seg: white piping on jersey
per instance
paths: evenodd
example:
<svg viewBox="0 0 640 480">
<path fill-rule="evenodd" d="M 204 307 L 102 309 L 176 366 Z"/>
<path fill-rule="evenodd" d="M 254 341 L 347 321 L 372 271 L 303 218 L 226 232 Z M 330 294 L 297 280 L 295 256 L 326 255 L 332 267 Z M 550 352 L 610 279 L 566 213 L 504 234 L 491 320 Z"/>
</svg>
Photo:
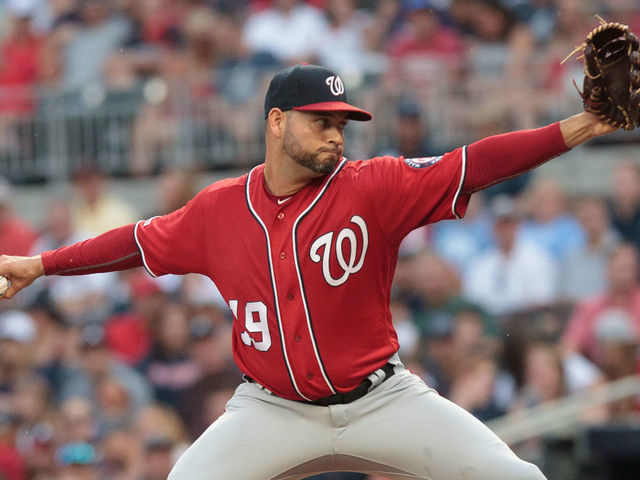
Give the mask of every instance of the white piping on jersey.
<svg viewBox="0 0 640 480">
<path fill-rule="evenodd" d="M 336 392 L 328 378 L 319 354 L 315 338 L 313 333 L 309 311 L 303 285 L 297 251 L 296 229 L 301 219 L 315 206 L 326 190 L 334 177 L 342 167 L 347 160 L 344 156 L 341 161 L 327 180 L 321 190 L 305 210 L 298 216 L 294 222 L 292 230 L 292 239 L 294 247 L 293 251 L 294 255 L 294 261 L 298 277 L 299 285 L 307 322 L 307 326 L 312 343 L 317 362 L 327 385 L 334 395 Z"/>
<path fill-rule="evenodd" d="M 456 205 L 459 195 L 461 192 L 465 178 L 466 174 L 466 162 L 467 164 L 466 156 L 466 152 L 467 148 L 465 145 L 462 149 L 462 160 L 461 158 L 462 164 L 461 175 L 459 185 L 454 196 L 452 204 L 452 212 L 456 219 L 460 219 L 461 218 L 456 211 Z"/>
<path fill-rule="evenodd" d="M 143 264 L 148 273 L 153 277 L 156 278 L 158 277 L 149 267 L 147 263 L 145 254 L 143 249 L 139 241 L 137 233 L 138 226 L 142 222 L 146 223 L 151 221 L 153 219 L 159 216 L 155 216 L 145 221 L 141 220 L 142 221 L 137 222 L 134 228 L 134 238 L 142 257 Z"/>
<path fill-rule="evenodd" d="M 295 389 L 299 396 L 308 401 L 310 401 L 310 399 L 303 395 L 297 385 L 288 356 L 285 343 L 282 321 L 279 305 L 277 290 L 274 271 L 269 233 L 264 223 L 254 208 L 251 202 L 249 188 L 252 174 L 257 167 L 254 167 L 249 173 L 246 182 L 245 192 L 248 205 L 253 215 L 258 221 L 262 228 L 265 234 L 267 242 L 267 248 L 270 277 L 274 294 L 274 301 L 280 334 L 281 344 L 285 361 L 291 381 Z"/>
</svg>

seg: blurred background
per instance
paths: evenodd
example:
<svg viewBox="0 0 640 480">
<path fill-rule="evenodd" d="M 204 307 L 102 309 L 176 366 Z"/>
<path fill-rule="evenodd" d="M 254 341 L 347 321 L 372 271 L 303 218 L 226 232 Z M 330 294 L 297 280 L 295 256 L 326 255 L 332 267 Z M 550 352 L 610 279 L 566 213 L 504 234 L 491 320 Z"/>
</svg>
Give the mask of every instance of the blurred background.
<svg viewBox="0 0 640 480">
<path fill-rule="evenodd" d="M 324 64 L 342 75 L 352 102 L 374 113 L 373 122 L 348 125 L 346 155 L 353 159 L 382 155 L 433 156 L 492 134 L 544 125 L 582 110 L 573 81 L 582 84 L 582 65 L 575 57 L 560 63 L 597 23 L 595 13 L 640 32 L 640 2 L 631 0 L 0 0 L 0 254 L 29 255 L 87 238 L 110 228 L 177 209 L 212 180 L 242 174 L 263 160 L 263 97 L 273 72 L 302 61 Z M 442 395 L 463 406 L 500 435 L 522 457 L 539 465 L 550 480 L 640 479 L 640 391 L 638 346 L 640 341 L 640 137 L 637 132 L 617 132 L 572 151 L 530 173 L 474 195 L 465 220 L 437 224 L 413 232 L 401 246 L 391 306 L 404 362 Z M 45 277 L 13 300 L 0 302 L 0 480 L 164 480 L 176 458 L 221 412 L 241 378 L 230 357 L 230 312 L 213 285 L 201 276 L 150 278 L 143 270 L 83 277 Z M 314 480 L 383 480 L 352 473 L 318 475 Z"/>
</svg>

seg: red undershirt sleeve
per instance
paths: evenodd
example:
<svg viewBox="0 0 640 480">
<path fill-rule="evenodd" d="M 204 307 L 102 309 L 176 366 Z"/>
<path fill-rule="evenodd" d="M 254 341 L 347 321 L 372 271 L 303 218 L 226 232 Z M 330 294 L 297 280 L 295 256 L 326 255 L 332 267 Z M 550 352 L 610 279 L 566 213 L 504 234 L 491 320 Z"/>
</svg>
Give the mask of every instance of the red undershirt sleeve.
<svg viewBox="0 0 640 480">
<path fill-rule="evenodd" d="M 143 265 L 142 258 L 134 237 L 134 224 L 124 226 L 114 229 L 96 237 L 54 250 L 43 252 L 41 256 L 45 271 L 45 275 L 78 275 L 125 270 Z"/>
<path fill-rule="evenodd" d="M 497 183 L 514 177 L 524 173 L 569 150 L 562 137 L 559 122 L 537 129 L 517 131 L 489 137 L 469 145 L 467 149 L 467 170 L 463 186 L 462 193 L 469 194 L 485 189 Z"/>
</svg>

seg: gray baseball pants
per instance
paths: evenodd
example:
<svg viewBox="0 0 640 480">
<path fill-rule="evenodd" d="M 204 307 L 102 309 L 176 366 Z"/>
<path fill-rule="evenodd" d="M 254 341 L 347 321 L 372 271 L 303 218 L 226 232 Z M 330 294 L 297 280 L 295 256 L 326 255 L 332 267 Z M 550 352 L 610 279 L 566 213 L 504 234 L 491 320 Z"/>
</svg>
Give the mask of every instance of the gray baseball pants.
<svg viewBox="0 0 640 480">
<path fill-rule="evenodd" d="M 329 406 L 315 406 L 280 398 L 269 393 L 254 383 L 242 383 L 226 406 L 226 412 L 213 423 L 178 460 L 168 480 L 294 480 L 329 471 L 350 471 L 381 475 L 393 480 L 545 480 L 544 476 L 536 466 L 520 459 L 494 434 L 471 414 L 442 397 L 400 364 L 395 367 L 396 374 L 361 398 L 349 404 Z"/>
</svg>

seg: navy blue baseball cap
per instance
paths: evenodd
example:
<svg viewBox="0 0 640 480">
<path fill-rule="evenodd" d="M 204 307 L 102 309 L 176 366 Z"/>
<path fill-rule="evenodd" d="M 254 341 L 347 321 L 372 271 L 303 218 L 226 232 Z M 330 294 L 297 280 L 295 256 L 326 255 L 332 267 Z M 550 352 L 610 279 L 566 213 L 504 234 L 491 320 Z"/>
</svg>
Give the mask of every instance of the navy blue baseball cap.
<svg viewBox="0 0 640 480">
<path fill-rule="evenodd" d="M 267 118 L 271 109 L 278 108 L 284 111 L 290 110 L 305 111 L 339 111 L 347 113 L 349 119 L 361 121 L 371 120 L 372 116 L 369 112 L 358 108 L 348 103 L 343 82 L 338 75 L 325 67 L 306 64 L 299 64 L 280 71 L 271 80 L 265 99 L 264 110 L 265 118 Z"/>
</svg>

